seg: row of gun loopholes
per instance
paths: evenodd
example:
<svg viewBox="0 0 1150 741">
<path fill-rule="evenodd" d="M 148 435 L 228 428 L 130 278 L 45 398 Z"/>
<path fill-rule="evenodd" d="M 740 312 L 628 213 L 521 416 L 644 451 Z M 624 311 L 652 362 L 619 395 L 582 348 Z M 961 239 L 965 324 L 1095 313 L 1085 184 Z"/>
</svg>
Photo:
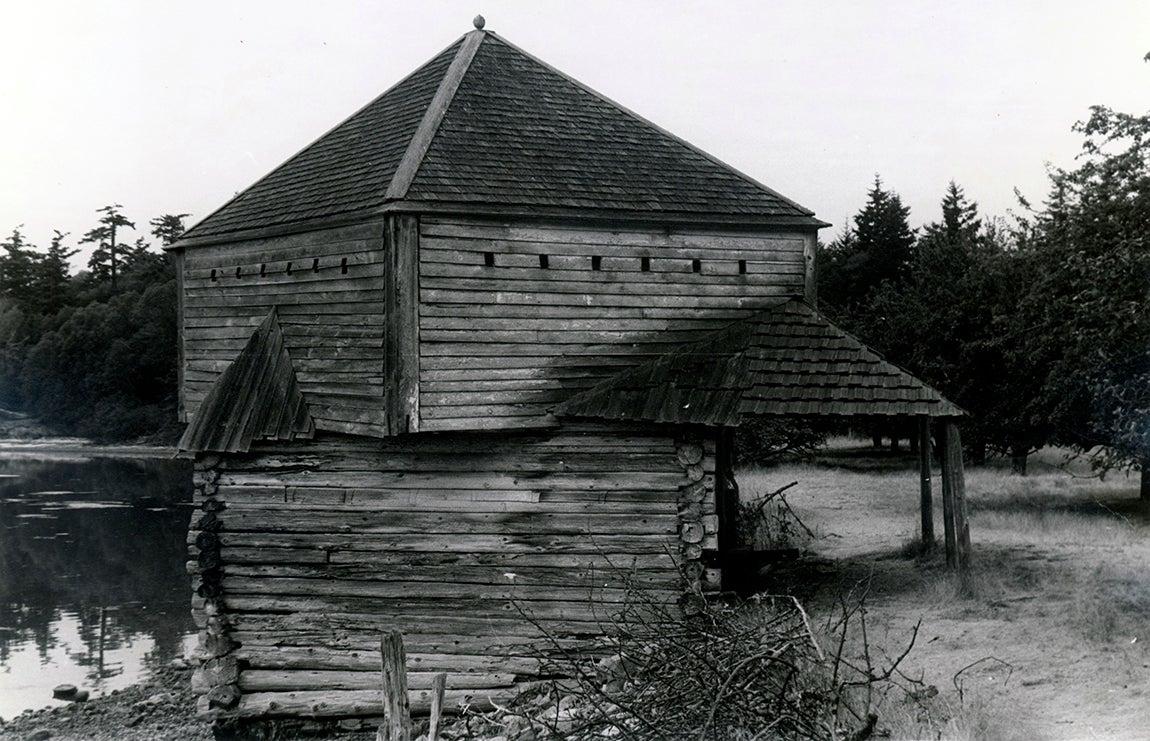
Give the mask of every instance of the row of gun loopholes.
<svg viewBox="0 0 1150 741">
<path fill-rule="evenodd" d="M 210 272 L 210 280 L 215 283 L 223 274 L 224 270 L 212 268 Z M 285 264 L 284 273 L 289 276 L 293 274 L 293 270 L 297 269 L 297 264 L 290 261 Z M 321 267 L 320 258 L 314 258 L 311 263 L 311 272 L 318 273 Z M 340 259 L 340 270 L 341 274 L 348 274 L 348 262 L 346 257 Z M 266 263 L 259 266 L 258 277 L 265 277 L 268 271 L 268 267 Z M 245 276 L 242 266 L 237 266 L 234 272 L 235 278 L 240 279 Z"/>
<path fill-rule="evenodd" d="M 484 252 L 484 266 L 489 267 L 496 267 L 496 252 Z M 596 271 L 602 270 L 602 256 L 591 256 L 591 270 Z M 544 269 L 549 269 L 549 256 L 545 254 L 538 254 L 539 268 Z M 640 271 L 645 272 L 650 272 L 650 257 L 640 257 Z M 702 273 L 702 261 L 698 259 L 692 259 L 692 273 Z M 738 264 L 738 274 L 747 274 L 747 263 L 746 259 L 739 259 Z"/>
</svg>

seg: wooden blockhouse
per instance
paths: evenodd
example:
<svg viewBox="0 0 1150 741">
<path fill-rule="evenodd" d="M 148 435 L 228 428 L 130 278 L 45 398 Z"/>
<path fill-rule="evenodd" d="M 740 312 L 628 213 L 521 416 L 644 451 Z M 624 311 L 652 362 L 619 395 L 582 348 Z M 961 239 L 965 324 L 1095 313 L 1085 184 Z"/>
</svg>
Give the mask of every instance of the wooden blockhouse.
<svg viewBox="0 0 1150 741">
<path fill-rule="evenodd" d="M 818 221 L 809 211 L 573 80 L 489 31 L 468 34 L 191 229 L 173 249 L 181 282 L 181 414 L 189 424 L 180 447 L 195 459 L 195 510 L 189 535 L 195 611 L 205 661 L 194 680 L 203 709 L 228 720 L 275 717 L 362 718 L 380 715 L 378 637 L 383 630 L 404 631 L 413 706 L 425 705 L 432 674 L 448 671 L 448 702 L 506 696 L 539 670 L 527 644 L 539 637 L 521 609 L 559 636 L 592 636 L 624 592 L 612 577 L 619 567 L 668 601 L 719 590 L 731 545 L 735 488 L 730 431 L 752 415 L 955 417 L 961 410 L 830 323 L 815 308 L 813 260 Z"/>
</svg>

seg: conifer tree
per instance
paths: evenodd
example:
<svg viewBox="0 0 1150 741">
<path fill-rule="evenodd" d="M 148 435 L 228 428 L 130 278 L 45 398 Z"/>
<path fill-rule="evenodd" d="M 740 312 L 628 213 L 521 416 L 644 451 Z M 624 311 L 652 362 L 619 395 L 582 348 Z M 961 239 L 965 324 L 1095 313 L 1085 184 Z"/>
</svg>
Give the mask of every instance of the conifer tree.
<svg viewBox="0 0 1150 741">
<path fill-rule="evenodd" d="M 21 227 L 17 226 L 6 240 L 0 243 L 0 292 L 21 307 L 28 307 L 36 302 L 36 278 L 41 258 L 33 245 L 27 242 L 21 231 Z"/>
<path fill-rule="evenodd" d="M 69 234 L 54 229 L 54 234 L 47 252 L 40 265 L 38 283 L 38 289 L 41 310 L 51 315 L 67 304 L 70 279 L 70 260 L 79 250 L 64 247 L 63 241 Z"/>
<path fill-rule="evenodd" d="M 135 229 L 135 224 L 121 214 L 121 204 L 113 204 L 97 210 L 97 213 L 105 214 L 97 221 L 100 225 L 86 233 L 79 243 L 95 244 L 96 248 L 91 257 L 88 264 L 94 278 L 101 283 L 107 283 L 114 293 L 118 287 L 118 281 L 124 249 L 117 239 L 119 229 L 126 228 Z"/>
<path fill-rule="evenodd" d="M 829 303 L 832 309 L 847 317 L 860 307 L 883 282 L 901 283 L 906 277 L 906 269 L 914 254 L 915 236 L 908 223 L 909 209 L 903 205 L 897 193 L 885 189 L 878 175 L 868 193 L 867 202 L 854 218 L 854 228 L 845 230 L 839 239 L 828 247 L 822 263 L 823 270 L 820 276 L 820 300 Z"/>
</svg>

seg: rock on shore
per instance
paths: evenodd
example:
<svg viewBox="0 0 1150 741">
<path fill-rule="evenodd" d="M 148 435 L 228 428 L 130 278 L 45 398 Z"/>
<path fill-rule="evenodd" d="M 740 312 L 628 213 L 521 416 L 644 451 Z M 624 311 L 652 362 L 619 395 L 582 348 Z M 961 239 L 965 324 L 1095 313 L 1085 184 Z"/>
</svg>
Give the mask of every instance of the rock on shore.
<svg viewBox="0 0 1150 741">
<path fill-rule="evenodd" d="M 212 741 L 211 725 L 196 719 L 194 713 L 194 700 L 190 688 L 191 669 L 182 661 L 153 671 L 148 680 L 88 701 L 26 712 L 10 720 L 0 722 L 0 740 L 5 741 L 82 741 Z"/>
</svg>

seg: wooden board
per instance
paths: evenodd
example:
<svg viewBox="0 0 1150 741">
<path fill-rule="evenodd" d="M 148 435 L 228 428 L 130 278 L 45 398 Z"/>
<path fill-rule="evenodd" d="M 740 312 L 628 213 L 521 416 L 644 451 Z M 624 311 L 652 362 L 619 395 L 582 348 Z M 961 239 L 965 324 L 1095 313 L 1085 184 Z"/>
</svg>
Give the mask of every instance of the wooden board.
<svg viewBox="0 0 1150 741">
<path fill-rule="evenodd" d="M 183 352 L 181 394 L 187 411 L 193 414 L 216 378 L 236 356 L 270 308 L 276 309 L 285 343 L 318 428 L 373 435 L 386 434 L 384 336 L 385 299 L 383 284 L 387 269 L 384 259 L 383 226 L 382 222 L 276 237 L 187 249 L 182 270 Z"/>
<path fill-rule="evenodd" d="M 547 410 L 571 394 L 641 360 L 655 356 L 771 305 L 781 296 L 802 294 L 806 275 L 803 234 L 786 232 L 693 231 L 584 228 L 565 225 L 499 223 L 474 219 L 423 216 L 420 223 L 419 248 L 419 401 L 421 430 L 500 429 L 532 424 L 551 424 Z"/>
</svg>

